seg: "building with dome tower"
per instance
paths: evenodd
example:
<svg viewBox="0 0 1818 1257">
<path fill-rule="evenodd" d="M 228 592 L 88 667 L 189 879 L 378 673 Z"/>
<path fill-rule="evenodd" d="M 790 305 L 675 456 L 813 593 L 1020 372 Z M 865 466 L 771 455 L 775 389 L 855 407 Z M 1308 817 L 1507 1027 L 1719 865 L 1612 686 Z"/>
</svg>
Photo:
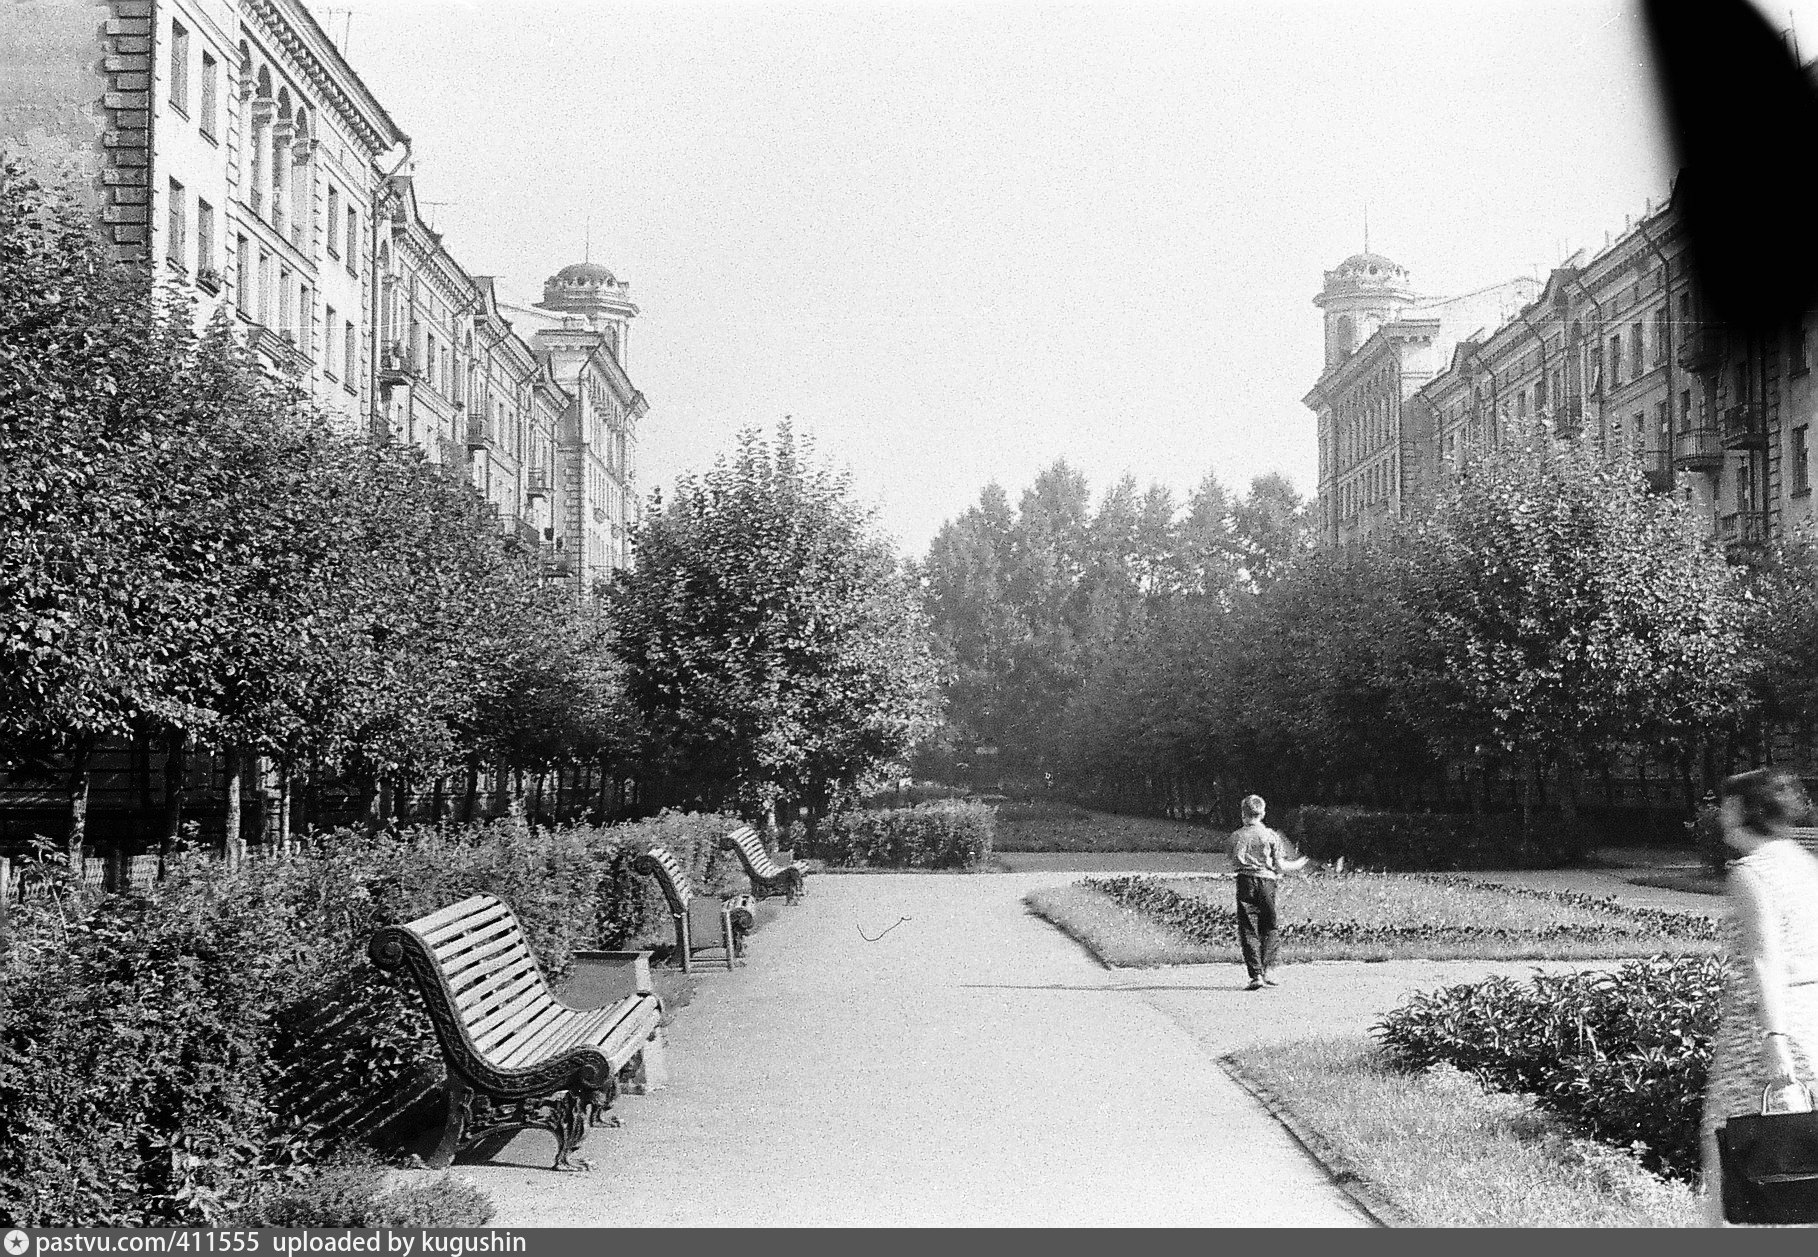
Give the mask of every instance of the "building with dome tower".
<svg viewBox="0 0 1818 1257">
<path fill-rule="evenodd" d="M 1818 524 L 1812 489 L 1811 427 L 1818 412 L 1818 372 L 1812 372 L 1812 311 L 1772 334 L 1746 333 L 1708 320 L 1692 271 L 1681 212 L 1671 199 L 1625 222 L 1594 254 L 1582 249 L 1553 268 L 1544 281 L 1517 280 L 1446 302 L 1412 296 L 1405 270 L 1367 250 L 1328 272 L 1315 304 L 1324 314 L 1325 361 L 1319 381 L 1304 400 L 1319 418 L 1319 533 L 1327 545 L 1363 538 L 1431 496 L 1519 425 L 1540 423 L 1559 438 L 1581 441 L 1606 459 L 1631 461 L 1652 491 L 1678 495 L 1730 559 L 1746 561 Z"/>
<path fill-rule="evenodd" d="M 566 577 L 584 591 L 631 561 L 631 537 L 639 512 L 636 483 L 637 427 L 649 407 L 627 371 L 629 327 L 640 311 L 629 297 L 629 285 L 600 264 L 585 260 L 562 268 L 545 282 L 542 301 L 530 306 L 503 307 L 528 334 L 552 379 L 568 396 L 556 431 L 555 498 L 560 510 L 553 537 Z"/>
<path fill-rule="evenodd" d="M 1445 369 L 1454 346 L 1480 328 L 1499 326 L 1535 295 L 1539 281 L 1520 278 L 1454 298 L 1418 297 L 1405 267 L 1366 248 L 1325 273 L 1322 290 L 1313 298 L 1324 319 L 1324 366 L 1318 382 L 1303 400 L 1316 413 L 1319 462 L 1317 524 L 1322 542 L 1330 544 L 1367 537 L 1403 511 L 1406 500 L 1418 490 L 1421 475 L 1420 432 L 1405 413 L 1410 398 Z"/>
</svg>

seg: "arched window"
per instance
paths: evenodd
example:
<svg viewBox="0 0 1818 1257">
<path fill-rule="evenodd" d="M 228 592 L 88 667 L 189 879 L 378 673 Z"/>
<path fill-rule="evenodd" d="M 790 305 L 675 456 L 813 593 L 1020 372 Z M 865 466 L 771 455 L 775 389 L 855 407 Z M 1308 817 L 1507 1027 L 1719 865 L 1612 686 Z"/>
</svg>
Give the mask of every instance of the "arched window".
<svg viewBox="0 0 1818 1257">
<path fill-rule="evenodd" d="M 280 88 L 276 100 L 276 121 L 270 131 L 271 145 L 270 161 L 271 181 L 270 222 L 282 234 L 285 230 L 289 212 L 288 199 L 290 184 L 291 145 L 294 134 L 294 118 L 291 100 L 287 88 Z"/>
<path fill-rule="evenodd" d="M 261 65 L 254 81 L 254 96 L 250 104 L 251 115 L 249 145 L 248 199 L 255 213 L 262 217 L 266 214 L 269 201 L 270 159 L 269 148 L 275 116 L 275 103 L 272 97 L 270 71 Z"/>
<path fill-rule="evenodd" d="M 298 105 L 296 110 L 292 145 L 293 187 L 291 213 L 293 243 L 305 251 L 309 252 L 309 237 L 312 224 L 314 142 L 310 130 L 310 120 L 306 109 Z"/>
<path fill-rule="evenodd" d="M 1339 315 L 1334 323 L 1334 344 L 1336 355 L 1340 357 L 1350 354 L 1356 347 L 1355 325 L 1350 315 Z"/>
</svg>

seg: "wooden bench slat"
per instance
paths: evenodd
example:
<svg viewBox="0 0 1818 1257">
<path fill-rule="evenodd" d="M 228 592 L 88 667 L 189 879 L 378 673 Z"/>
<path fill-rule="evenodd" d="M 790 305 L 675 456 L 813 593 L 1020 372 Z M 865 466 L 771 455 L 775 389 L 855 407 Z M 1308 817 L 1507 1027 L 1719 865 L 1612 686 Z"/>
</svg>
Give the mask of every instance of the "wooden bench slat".
<svg viewBox="0 0 1818 1257">
<path fill-rule="evenodd" d="M 520 1024 L 543 1006 L 555 1002 L 545 986 L 531 985 L 521 989 L 508 1000 L 476 1009 L 467 1024 L 468 1035 L 478 1044 L 515 1022 Z"/>
<path fill-rule="evenodd" d="M 507 932 L 491 937 L 474 938 L 472 945 L 460 951 L 436 957 L 451 984 L 458 984 L 474 970 L 495 966 L 520 951 L 529 954 L 524 940 L 516 933 Z"/>
<path fill-rule="evenodd" d="M 483 894 L 473 896 L 411 922 L 407 927 L 420 936 L 426 936 L 449 922 L 488 908 L 505 909 L 503 903 L 493 896 Z"/>
<path fill-rule="evenodd" d="M 578 1014 L 557 1004 L 551 1004 L 527 1021 L 525 1025 L 489 1048 L 487 1054 L 502 1067 L 510 1068 L 527 1060 L 552 1054 L 562 1049 L 550 1047 L 551 1042 L 561 1039 L 563 1030 L 571 1028 Z"/>
<path fill-rule="evenodd" d="M 457 961 L 462 954 L 497 938 L 522 937 L 508 918 L 498 918 L 469 926 L 465 922 L 458 932 L 446 932 L 439 942 L 430 945 L 438 964 L 443 966 Z"/>
<path fill-rule="evenodd" d="M 445 923 L 438 928 L 423 935 L 426 943 L 434 949 L 440 949 L 465 935 L 498 926 L 511 927 L 513 923 L 505 906 L 500 904 Z"/>
<path fill-rule="evenodd" d="M 492 1011 L 515 1000 L 523 993 L 547 989 L 539 970 L 527 960 L 501 976 L 502 984 L 491 989 L 478 985 L 459 995 L 455 1001 L 457 1010 L 463 1021 L 473 1031 L 479 1021 L 492 1015 Z"/>
<path fill-rule="evenodd" d="M 521 1023 L 503 1028 L 489 1035 L 485 1047 L 475 1046 L 486 1058 L 503 1068 L 510 1068 L 513 1056 L 522 1061 L 551 1054 L 525 1051 L 548 1037 L 550 1032 L 561 1027 L 573 1013 L 554 1001 L 536 1006 Z"/>
<path fill-rule="evenodd" d="M 561 1014 L 573 1012 L 565 1009 L 551 997 L 545 995 L 526 1001 L 482 1031 L 473 1034 L 476 1050 L 491 1057 L 497 1054 L 510 1042 L 532 1033 L 537 1026 L 549 1023 L 552 1017 L 559 1021 Z"/>
</svg>

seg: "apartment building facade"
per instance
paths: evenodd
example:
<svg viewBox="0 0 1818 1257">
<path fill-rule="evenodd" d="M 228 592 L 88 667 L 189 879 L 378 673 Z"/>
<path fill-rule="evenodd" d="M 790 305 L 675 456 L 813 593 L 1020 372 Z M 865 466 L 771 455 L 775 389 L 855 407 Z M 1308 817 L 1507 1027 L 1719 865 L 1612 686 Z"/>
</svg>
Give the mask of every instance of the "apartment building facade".
<svg viewBox="0 0 1818 1257">
<path fill-rule="evenodd" d="M 1345 352 L 1332 313 L 1355 311 L 1357 276 L 1335 286 L 1332 272 L 1317 302 L 1326 312 L 1327 366 L 1307 401 L 1320 417 L 1320 531 L 1328 545 L 1359 538 L 1434 494 L 1519 421 L 1539 421 L 1560 437 L 1586 440 L 1606 458 L 1634 460 L 1651 489 L 1682 495 L 1732 558 L 1745 559 L 1771 541 L 1797 535 L 1812 524 L 1810 424 L 1818 403 L 1811 380 L 1811 314 L 1769 335 L 1744 335 L 1707 318 L 1691 271 L 1683 226 L 1671 203 L 1631 222 L 1595 256 L 1569 258 L 1502 318 L 1420 342 L 1413 359 L 1430 374 L 1402 371 L 1396 405 L 1383 406 L 1390 363 L 1419 329 L 1415 319 L 1384 317 L 1373 336 Z M 1364 293 L 1378 311 L 1392 309 L 1394 293 Z"/>
<path fill-rule="evenodd" d="M 626 285 L 597 263 L 576 263 L 548 279 L 538 307 L 508 308 L 490 279 L 469 274 L 422 215 L 406 136 L 299 0 L 14 0 L 0 29 L 0 143 L 43 168 L 72 174 L 120 257 L 152 267 L 161 282 L 196 299 L 198 320 L 225 311 L 266 368 L 294 379 L 348 430 L 419 446 L 429 460 L 472 482 L 495 512 L 504 535 L 542 554 L 544 575 L 586 592 L 629 559 L 635 500 L 636 425 L 648 407 L 624 370 L 629 323 L 637 314 Z"/>
</svg>

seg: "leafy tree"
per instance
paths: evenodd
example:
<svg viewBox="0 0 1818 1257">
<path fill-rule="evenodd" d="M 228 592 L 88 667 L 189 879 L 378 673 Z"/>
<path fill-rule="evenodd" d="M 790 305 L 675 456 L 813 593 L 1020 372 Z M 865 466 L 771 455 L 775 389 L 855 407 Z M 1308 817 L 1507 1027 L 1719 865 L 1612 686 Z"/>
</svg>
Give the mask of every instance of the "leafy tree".
<svg viewBox="0 0 1818 1257">
<path fill-rule="evenodd" d="M 714 802 L 731 801 L 751 818 L 801 805 L 814 827 L 839 793 L 905 754 L 935 716 L 934 672 L 925 619 L 893 550 L 873 529 L 869 515 L 850 501 L 846 480 L 814 464 L 786 423 L 769 443 L 754 429 L 741 434 L 736 452 L 700 477 L 684 477 L 667 503 L 654 504 L 636 538 L 637 564 L 618 575 L 608 599 L 619 625 L 615 648 L 627 671 L 628 688 L 668 771 Z"/>
<path fill-rule="evenodd" d="M 1414 709 L 1431 746 L 1445 754 L 1502 758 L 1517 765 L 1532 788 L 1548 766 L 1560 769 L 1566 808 L 1575 805 L 1575 784 L 1593 758 L 1621 744 L 1685 745 L 1703 729 L 1733 720 L 1745 705 L 1753 663 L 1746 648 L 1747 615 L 1734 571 L 1703 541 L 1682 501 L 1648 493 L 1633 465 L 1604 462 L 1581 444 L 1557 442 L 1535 427 L 1518 427 L 1459 479 L 1412 538 L 1412 602 L 1424 641 L 1408 672 Z"/>
</svg>

